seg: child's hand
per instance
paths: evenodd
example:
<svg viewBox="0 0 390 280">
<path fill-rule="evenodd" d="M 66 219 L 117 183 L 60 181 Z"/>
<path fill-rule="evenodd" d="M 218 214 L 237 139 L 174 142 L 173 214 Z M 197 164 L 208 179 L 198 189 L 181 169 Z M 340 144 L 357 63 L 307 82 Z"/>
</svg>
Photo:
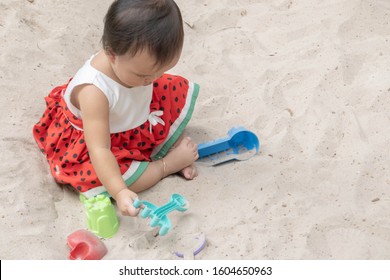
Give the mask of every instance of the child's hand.
<svg viewBox="0 0 390 280">
<path fill-rule="evenodd" d="M 137 194 L 133 192 L 126 188 L 122 190 L 117 194 L 115 198 L 118 208 L 119 209 L 121 214 L 125 216 L 131 216 L 133 217 L 138 215 L 140 210 L 141 209 L 136 209 L 133 205 L 134 200 L 137 196 Z"/>
</svg>

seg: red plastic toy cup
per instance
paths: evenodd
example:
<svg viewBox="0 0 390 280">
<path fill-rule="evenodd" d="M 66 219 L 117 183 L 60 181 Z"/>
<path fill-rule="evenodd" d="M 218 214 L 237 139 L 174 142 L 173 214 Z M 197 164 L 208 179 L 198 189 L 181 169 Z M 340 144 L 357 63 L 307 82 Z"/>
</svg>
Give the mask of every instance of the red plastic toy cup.
<svg viewBox="0 0 390 280">
<path fill-rule="evenodd" d="M 85 260 L 98 260 L 102 259 L 107 252 L 107 249 L 103 242 L 96 236 L 92 233 L 84 229 L 80 229 L 71 234 L 67 238 L 67 242 L 71 250 L 69 256 L 69 260 L 78 260 L 76 259 Z"/>
</svg>

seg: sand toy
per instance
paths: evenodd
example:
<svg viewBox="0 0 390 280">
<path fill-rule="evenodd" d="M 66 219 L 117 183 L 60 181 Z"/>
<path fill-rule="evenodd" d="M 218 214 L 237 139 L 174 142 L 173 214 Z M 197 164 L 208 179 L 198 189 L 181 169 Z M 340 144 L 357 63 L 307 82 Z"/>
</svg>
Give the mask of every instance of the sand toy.
<svg viewBox="0 0 390 280">
<path fill-rule="evenodd" d="M 252 157 L 258 153 L 260 146 L 259 140 L 256 135 L 252 132 L 242 127 L 234 127 L 228 131 L 228 137 L 215 140 L 208 142 L 202 143 L 198 145 L 198 149 L 199 157 L 198 161 L 212 166 L 233 160 L 246 160 Z"/>
<path fill-rule="evenodd" d="M 94 197 L 88 199 L 81 195 L 80 199 L 84 204 L 86 210 L 87 222 L 88 229 L 98 236 L 100 237 L 107 238 L 112 237 L 117 231 L 119 227 L 119 223 L 114 206 L 111 202 L 110 198 L 104 195 L 98 195 Z"/>
<path fill-rule="evenodd" d="M 205 247 L 207 243 L 205 234 L 203 233 L 199 233 L 194 236 L 189 235 L 181 237 L 180 243 L 179 241 L 177 245 L 179 247 L 181 242 L 186 244 L 182 244 L 182 248 L 178 251 L 175 251 L 175 255 L 178 257 L 188 259 L 194 259 L 196 255 L 200 253 Z"/>
<path fill-rule="evenodd" d="M 163 236 L 170 231 L 171 227 L 171 223 L 167 215 L 171 212 L 175 210 L 182 212 L 186 211 L 188 209 L 189 205 L 188 201 L 182 196 L 178 194 L 173 194 L 170 199 L 168 203 L 160 207 L 157 206 L 147 201 L 135 199 L 134 204 L 133 202 L 134 207 L 139 208 L 141 204 L 145 207 L 141 210 L 140 215 L 143 218 L 151 218 L 150 224 L 153 228 L 157 226 L 160 227 L 159 231 L 159 235 Z"/>
<path fill-rule="evenodd" d="M 74 260 L 80 259 L 81 260 L 98 260 L 102 259 L 107 252 L 107 248 L 99 238 L 90 232 L 83 229 L 81 229 L 74 232 L 67 237 L 67 242 L 71 250 L 69 255 L 69 259 Z"/>
</svg>

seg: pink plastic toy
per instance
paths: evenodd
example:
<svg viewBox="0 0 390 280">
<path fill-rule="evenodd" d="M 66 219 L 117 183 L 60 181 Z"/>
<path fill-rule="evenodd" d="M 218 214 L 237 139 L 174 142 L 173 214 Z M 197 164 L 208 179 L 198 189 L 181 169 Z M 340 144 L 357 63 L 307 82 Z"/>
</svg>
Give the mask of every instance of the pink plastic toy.
<svg viewBox="0 0 390 280">
<path fill-rule="evenodd" d="M 69 259 L 74 260 L 78 259 L 83 260 L 98 260 L 102 259 L 107 252 L 107 249 L 103 242 L 96 236 L 92 233 L 86 230 L 81 229 L 74 232 L 67 237 L 67 242 L 71 250 L 69 255 Z"/>
</svg>

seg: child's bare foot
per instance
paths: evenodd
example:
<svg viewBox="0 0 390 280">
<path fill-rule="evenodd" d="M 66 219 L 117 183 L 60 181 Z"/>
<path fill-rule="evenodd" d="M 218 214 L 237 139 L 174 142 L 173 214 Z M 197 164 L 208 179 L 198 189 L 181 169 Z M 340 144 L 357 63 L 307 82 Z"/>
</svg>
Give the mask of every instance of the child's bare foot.
<svg viewBox="0 0 390 280">
<path fill-rule="evenodd" d="M 193 163 L 197 160 L 199 156 L 197 149 L 197 144 L 192 141 L 190 137 L 185 137 L 178 143 L 175 148 L 170 150 L 164 159 L 166 166 L 166 174 L 164 175 L 169 175 L 181 171 L 181 174 L 187 179 L 192 179 L 196 177 L 197 173 L 196 169 Z"/>
<path fill-rule="evenodd" d="M 185 179 L 190 180 L 194 179 L 198 174 L 195 164 L 191 164 L 191 165 L 186 167 L 180 171 L 180 173 Z"/>
</svg>

